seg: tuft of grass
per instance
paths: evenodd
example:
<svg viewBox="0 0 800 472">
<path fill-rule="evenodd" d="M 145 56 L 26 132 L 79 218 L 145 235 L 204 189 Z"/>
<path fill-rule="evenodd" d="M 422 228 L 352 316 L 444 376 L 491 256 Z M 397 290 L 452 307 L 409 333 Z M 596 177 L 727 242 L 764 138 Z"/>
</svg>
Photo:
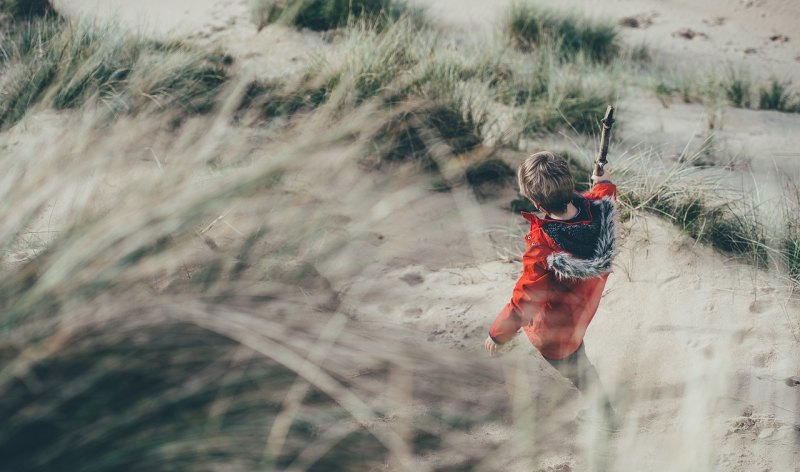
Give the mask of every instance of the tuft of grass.
<svg viewBox="0 0 800 472">
<path fill-rule="evenodd" d="M 278 117 L 285 117 L 290 118 L 298 113 L 314 111 L 324 103 L 328 95 L 329 91 L 327 84 L 317 85 L 306 82 L 298 86 L 292 86 L 279 80 L 271 81 L 254 81 L 248 84 L 240 100 L 236 113 L 239 118 L 246 110 L 255 108 L 259 110 L 258 119 L 268 121 Z"/>
<path fill-rule="evenodd" d="M 56 14 L 51 5 L 49 0 L 0 0 L 0 13 L 5 13 L 16 19 L 29 19 L 39 17 L 54 17 Z"/>
<path fill-rule="evenodd" d="M 669 107 L 674 97 L 678 98 L 684 103 L 695 103 L 703 100 L 703 92 L 705 84 L 699 74 L 694 72 L 681 69 L 658 67 L 651 76 L 651 82 L 652 90 L 665 107 Z"/>
<path fill-rule="evenodd" d="M 179 43 L 161 43 L 119 33 L 111 28 L 60 20 L 39 20 L 19 28 L 6 46 L 4 60 L 0 67 L 0 127 L 7 128 L 21 119 L 29 109 L 39 104 L 58 109 L 71 109 L 81 107 L 90 101 L 103 105 L 113 113 L 132 113 L 145 110 L 179 110 L 186 114 L 206 113 L 212 109 L 219 91 L 227 79 L 226 65 L 230 60 L 222 54 L 199 51 Z"/>
<path fill-rule="evenodd" d="M 545 82 L 546 87 L 539 88 L 541 83 L 533 80 L 533 93 L 525 91 L 524 95 L 517 93 L 517 97 L 524 96 L 525 100 L 518 109 L 519 116 L 517 120 L 523 124 L 523 135 L 540 135 L 563 129 L 568 129 L 583 134 L 590 134 L 598 130 L 598 123 L 608 105 L 615 102 L 616 89 L 601 78 L 609 76 L 601 71 L 580 67 L 551 69 Z"/>
<path fill-rule="evenodd" d="M 782 218 L 784 223 L 782 232 L 778 236 L 777 252 L 789 278 L 796 286 L 800 286 L 800 192 L 795 185 L 791 190 L 787 191 L 788 195 L 785 201 Z"/>
<path fill-rule="evenodd" d="M 340 109 L 356 106 L 372 98 L 397 102 L 419 90 L 412 90 L 413 74 L 418 72 L 422 63 L 426 61 L 425 55 L 433 50 L 433 44 L 428 42 L 429 35 L 418 35 L 410 21 L 405 20 L 394 24 L 385 30 L 378 28 L 373 25 L 358 25 L 347 29 L 341 44 L 343 56 L 314 72 L 324 75 L 324 80 L 338 88 L 335 104 Z"/>
<path fill-rule="evenodd" d="M 597 131 L 599 121 L 609 103 L 613 103 L 613 97 L 606 92 L 594 91 L 587 94 L 587 90 L 579 86 L 565 88 L 550 96 L 548 102 L 533 103 L 524 108 L 522 120 L 526 124 L 523 129 L 525 134 L 532 135 L 554 132 L 561 128 L 571 129 L 578 133 L 587 134 Z"/>
<path fill-rule="evenodd" d="M 729 99 L 726 88 L 713 78 L 708 78 L 702 86 L 701 93 L 701 101 L 704 106 L 707 130 L 710 132 L 723 129 L 725 113 L 729 104 Z"/>
<path fill-rule="evenodd" d="M 640 43 L 626 48 L 625 55 L 632 63 L 642 66 L 649 66 L 653 61 L 653 55 L 648 44 L 644 43 Z"/>
<path fill-rule="evenodd" d="M 379 156 L 379 162 L 397 162 L 410 161 L 419 163 L 424 170 L 438 172 L 444 163 L 439 161 L 442 155 L 459 155 L 470 151 L 482 143 L 479 124 L 471 114 L 463 112 L 457 103 L 431 102 L 419 102 L 411 101 L 398 108 L 394 119 L 389 120 L 377 133 L 374 144 Z M 447 146 L 442 150 L 441 145 Z"/>
<path fill-rule="evenodd" d="M 766 229 L 758 217 L 754 208 L 739 196 L 717 186 L 711 181 L 701 179 L 697 175 L 697 170 L 686 163 L 679 163 L 663 172 L 655 172 L 652 167 L 643 171 L 621 169 L 616 173 L 620 178 L 620 200 L 626 208 L 627 213 L 638 210 L 648 211 L 667 219 L 700 243 L 708 244 L 721 252 L 745 257 L 757 265 L 764 266 L 768 261 L 768 245 Z"/>
<path fill-rule="evenodd" d="M 795 223 L 787 228 L 781 242 L 779 250 L 784 260 L 786 266 L 787 274 L 795 285 L 800 285 L 800 225 Z"/>
<path fill-rule="evenodd" d="M 520 124 L 520 135 L 540 135 L 562 129 L 566 129 L 580 133 L 591 133 L 597 131 L 599 119 L 608 105 L 616 101 L 619 79 L 617 71 L 604 65 L 581 59 L 566 64 L 560 60 L 558 51 L 550 47 L 543 47 L 530 54 L 521 54 L 508 50 L 500 63 L 502 68 L 507 68 L 509 73 L 497 76 L 496 87 L 499 100 L 504 104 L 511 107 L 510 113 L 514 115 L 514 122 Z"/>
<path fill-rule="evenodd" d="M 530 50 L 550 44 L 556 44 L 563 59 L 570 59 L 581 53 L 595 62 L 609 62 L 617 56 L 620 50 L 618 42 L 618 30 L 612 22 L 608 21 L 593 20 L 574 14 L 542 7 L 526 3 L 517 3 L 512 5 L 506 14 L 504 22 L 505 33 L 514 43 L 518 47 L 524 50 Z"/>
<path fill-rule="evenodd" d="M 348 28 L 342 41 L 343 56 L 316 69 L 317 81 L 326 84 L 329 109 L 338 116 L 368 101 L 389 111 L 389 119 L 380 125 L 374 138 L 375 160 L 370 165 L 379 167 L 381 163 L 414 162 L 429 171 L 439 171 L 445 164 L 446 156 L 460 155 L 469 152 L 483 142 L 483 136 L 489 121 L 488 115 L 476 97 L 482 97 L 491 78 L 478 76 L 484 71 L 469 66 L 452 57 L 452 53 L 437 52 L 438 36 L 430 32 L 420 32 L 409 19 L 404 19 L 385 30 L 360 25 Z"/>
<path fill-rule="evenodd" d="M 723 85 L 728 101 L 734 106 L 740 108 L 749 108 L 753 105 L 752 94 L 753 83 L 748 73 L 744 71 L 739 71 L 731 69 L 726 80 L 723 81 Z"/>
<path fill-rule="evenodd" d="M 679 95 L 685 103 L 702 102 L 713 109 L 729 105 L 737 108 L 769 110 L 791 113 L 800 113 L 800 98 L 789 79 L 783 80 L 773 77 L 759 85 L 748 70 L 729 67 L 727 72 L 709 70 L 705 71 L 685 71 L 677 73 L 673 71 L 660 71 L 653 83 L 654 92 L 666 107 L 674 96 Z"/>
<path fill-rule="evenodd" d="M 465 178 L 467 183 L 472 187 L 473 191 L 478 199 L 482 200 L 497 194 L 501 190 L 510 184 L 515 181 L 516 173 L 506 162 L 501 159 L 495 158 L 489 158 L 478 162 L 468 167 L 465 172 Z"/>
<path fill-rule="evenodd" d="M 800 103 L 797 102 L 794 91 L 792 89 L 792 84 L 790 80 L 781 80 L 775 77 L 769 78 L 768 85 L 759 88 L 759 108 L 763 110 L 773 110 L 785 112 L 800 112 Z"/>
<path fill-rule="evenodd" d="M 343 27 L 355 21 L 363 20 L 376 25 L 385 26 L 405 16 L 413 19 L 416 23 L 421 25 L 424 21 L 423 9 L 416 7 L 412 7 L 402 0 L 253 0 L 251 7 L 251 13 L 254 22 L 260 30 L 269 23 L 279 22 L 316 31 L 325 31 Z"/>
</svg>

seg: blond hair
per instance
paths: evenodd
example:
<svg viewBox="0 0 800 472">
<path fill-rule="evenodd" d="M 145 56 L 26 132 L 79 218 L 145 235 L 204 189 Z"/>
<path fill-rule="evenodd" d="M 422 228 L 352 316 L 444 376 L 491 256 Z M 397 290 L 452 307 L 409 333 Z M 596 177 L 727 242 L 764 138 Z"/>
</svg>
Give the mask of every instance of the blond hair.
<svg viewBox="0 0 800 472">
<path fill-rule="evenodd" d="M 521 193 L 528 199 L 536 202 L 548 213 L 563 213 L 572 199 L 574 192 L 574 180 L 566 160 L 549 151 L 543 151 L 531 155 L 520 164 L 518 171 L 518 180 Z"/>
</svg>

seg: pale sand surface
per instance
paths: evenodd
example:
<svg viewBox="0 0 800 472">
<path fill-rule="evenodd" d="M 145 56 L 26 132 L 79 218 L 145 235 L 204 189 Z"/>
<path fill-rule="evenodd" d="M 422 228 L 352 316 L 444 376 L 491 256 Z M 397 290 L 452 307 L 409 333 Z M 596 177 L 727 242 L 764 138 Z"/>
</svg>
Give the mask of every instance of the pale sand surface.
<svg viewBox="0 0 800 472">
<path fill-rule="evenodd" d="M 583 14 L 617 21 L 628 16 L 647 20 L 650 24 L 637 28 L 623 28 L 623 35 L 632 44 L 643 43 L 656 50 L 671 54 L 681 60 L 744 62 L 775 69 L 777 73 L 800 74 L 800 37 L 793 38 L 797 33 L 797 20 L 800 15 L 800 3 L 793 0 L 667 0 L 663 1 L 651 0 L 563 0 L 558 2 L 539 1 L 534 3 L 569 10 L 579 11 Z M 480 0 L 414 0 L 419 4 L 428 6 L 431 12 L 444 22 L 468 31 L 487 30 L 499 23 L 507 6 L 513 4 L 513 0 L 484 1 Z M 688 28 L 705 35 L 688 40 L 672 33 Z M 769 39 L 777 34 L 789 37 L 788 41 Z"/>
<path fill-rule="evenodd" d="M 623 429 L 613 440 L 613 470 L 799 470 L 800 389 L 787 386 L 783 379 L 800 373 L 800 309 L 784 280 L 695 244 L 668 224 L 652 217 L 638 217 L 625 224 L 624 246 L 596 317 L 586 337 L 587 350 L 608 389 L 615 393 L 615 404 L 623 420 Z M 479 204 L 467 193 L 458 191 L 451 194 L 414 194 L 363 242 L 391 256 L 391 264 L 366 264 L 364 272 L 344 282 L 336 276 L 343 261 L 330 261 L 319 270 L 340 283 L 345 310 L 354 318 L 390 329 L 398 325 L 409 331 L 408 342 L 435 343 L 464 350 L 466 356 L 478 353 L 489 323 L 507 300 L 521 264 L 506 259 L 521 247 L 522 220 L 501 209 L 502 201 Z M 661 53 L 680 60 L 731 62 L 798 78 L 800 39 L 797 32 L 800 2 L 789 0 L 715 1 L 573 0 L 559 3 L 614 19 L 642 14 L 653 20 L 649 28 L 625 29 L 624 36 L 634 44 L 643 41 Z M 245 2 L 217 0 L 144 0 L 136 1 L 60 0 L 59 5 L 67 12 L 97 12 L 133 27 L 222 44 L 258 74 L 271 75 L 263 66 L 281 71 L 314 58 L 326 45 L 314 35 L 270 26 L 258 33 L 248 21 Z M 747 166 L 727 176 L 732 181 L 752 181 L 771 199 L 780 180 L 799 176 L 800 116 L 728 109 L 720 136 L 735 154 L 747 157 Z M 687 142 L 703 138 L 703 107 L 676 103 L 665 109 L 655 98 L 633 96 L 621 104 L 625 143 L 645 142 L 678 152 Z M 425 0 L 435 18 L 458 29 L 489 32 L 509 1 Z M 518 339 L 497 364 L 499 370 L 516 355 L 528 356 L 535 385 L 575 397 L 575 393 L 538 357 L 528 352 L 525 339 Z M 560 437 L 561 447 L 552 447 L 542 470 L 584 470 L 584 436 L 574 434 Z M 505 425 L 487 425 L 470 440 L 503 441 L 511 434 Z M 348 213 L 346 188 L 336 191 L 342 202 L 342 222 L 360 218 Z M 688 40 L 671 34 L 685 27 L 708 35 Z M 316 198 L 331 198 L 318 192 L 299 175 L 296 184 Z M 576 412 L 574 401 L 562 407 L 561 415 L 569 422 Z M 419 459 L 428 465 L 447 462 L 434 454 Z M 774 33 L 789 36 L 788 42 L 769 40 Z M 529 464 L 520 463 L 508 470 L 531 470 Z M 42 132 L 31 126 L 20 139 Z M 39 222 L 51 228 L 53 220 Z"/>
</svg>

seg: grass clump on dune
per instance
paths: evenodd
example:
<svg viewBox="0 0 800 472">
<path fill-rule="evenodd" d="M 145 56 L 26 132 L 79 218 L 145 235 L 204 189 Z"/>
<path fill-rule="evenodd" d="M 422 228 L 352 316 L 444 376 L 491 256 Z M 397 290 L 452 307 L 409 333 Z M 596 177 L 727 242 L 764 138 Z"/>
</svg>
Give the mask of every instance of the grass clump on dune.
<svg viewBox="0 0 800 472">
<path fill-rule="evenodd" d="M 349 29 L 344 44 L 345 55 L 334 68 L 335 82 L 341 91 L 331 95 L 338 103 L 358 103 L 379 96 L 389 106 L 410 99 L 427 100 L 459 110 L 466 124 L 474 123 L 473 129 L 483 136 L 492 135 L 491 129 L 502 114 L 513 116 L 516 124 L 495 132 L 494 141 L 514 144 L 521 136 L 571 128 L 581 133 L 597 130 L 597 121 L 616 94 L 610 72 L 587 61 L 561 62 L 553 48 L 541 48 L 532 55 L 519 53 L 501 43 L 473 44 L 456 49 L 436 32 L 417 30 L 406 22 L 400 22 L 383 32 L 360 28 Z"/>
<path fill-rule="evenodd" d="M 374 169 L 385 164 L 413 163 L 423 170 L 435 173 L 442 171 L 450 157 L 470 152 L 482 143 L 489 117 L 475 97 L 488 80 L 457 59 L 453 51 L 437 52 L 439 37 L 432 31 L 420 31 L 412 20 L 405 18 L 384 29 L 371 25 L 360 24 L 347 28 L 338 42 L 339 54 L 332 55 L 327 61 L 314 65 L 294 87 L 282 87 L 281 97 L 265 94 L 264 102 L 270 109 L 286 102 L 311 105 L 306 110 L 316 107 L 330 120 L 337 120 L 366 103 L 386 111 L 384 122 L 376 123 L 374 136 L 370 136 L 372 155 L 361 161 Z"/>
<path fill-rule="evenodd" d="M 208 112 L 213 108 L 217 94 L 228 76 L 224 66 L 228 59 L 221 54 L 203 52 L 178 43 L 162 43 L 120 33 L 110 27 L 101 27 L 62 20 L 42 20 L 30 23 L 18 29 L 7 45 L 4 60 L 0 68 L 0 127 L 7 128 L 21 119 L 29 109 L 38 105 L 59 109 L 78 108 L 90 102 L 103 105 L 113 113 L 133 113 L 146 110 L 175 110 L 187 114 Z"/>
<path fill-rule="evenodd" d="M 753 102 L 752 95 L 752 80 L 746 72 L 742 71 L 731 70 L 723 85 L 727 97 L 732 106 L 739 108 L 750 108 Z"/>
<path fill-rule="evenodd" d="M 599 129 L 599 120 L 603 115 L 608 104 L 615 102 L 614 91 L 602 84 L 591 84 L 582 77 L 578 71 L 568 76 L 560 73 L 561 78 L 550 80 L 547 86 L 547 91 L 539 97 L 529 96 L 520 108 L 521 114 L 519 121 L 524 123 L 523 131 L 525 135 L 540 134 L 554 132 L 562 128 L 566 128 L 582 134 L 591 134 Z"/>
<path fill-rule="evenodd" d="M 781 243 L 780 252 L 783 257 L 789 278 L 797 285 L 800 285 L 800 225 L 795 222 L 787 228 Z"/>
<path fill-rule="evenodd" d="M 501 101 L 512 108 L 516 123 L 520 123 L 522 136 L 540 135 L 564 129 L 583 134 L 590 134 L 598 130 L 599 120 L 609 103 L 615 103 L 617 91 L 614 72 L 586 61 L 563 63 L 557 59 L 557 53 L 550 48 L 544 48 L 522 57 L 513 51 L 508 53 L 508 62 L 503 64 L 512 71 L 498 86 L 498 94 Z"/>
<path fill-rule="evenodd" d="M 720 84 L 724 89 L 731 105 L 738 108 L 745 108 L 786 112 L 800 113 L 800 101 L 792 87 L 792 82 L 788 80 L 781 80 L 775 77 L 771 77 L 764 83 L 757 86 L 754 81 L 747 72 L 735 71 L 722 79 Z"/>
<path fill-rule="evenodd" d="M 257 110 L 256 121 L 268 121 L 280 117 L 290 118 L 299 113 L 306 112 L 312 112 L 323 104 L 329 92 L 327 84 L 316 84 L 306 81 L 298 85 L 283 82 L 279 80 L 265 81 L 256 80 L 248 84 L 241 98 L 234 119 L 239 122 L 249 110 Z"/>
<path fill-rule="evenodd" d="M 608 62 L 617 56 L 620 49 L 617 38 L 618 30 L 612 22 L 593 20 L 570 13 L 558 11 L 526 3 L 516 3 L 509 9 L 504 22 L 506 35 L 521 49 L 530 50 L 550 44 L 556 44 L 562 58 L 567 59 L 582 54 L 594 61 Z"/>
<path fill-rule="evenodd" d="M 638 209 L 651 212 L 670 221 L 698 242 L 707 244 L 724 253 L 743 256 L 761 267 L 768 262 L 768 243 L 766 229 L 758 217 L 752 205 L 738 195 L 718 186 L 711 180 L 699 178 L 697 169 L 686 163 L 678 163 L 663 171 L 655 171 L 652 167 L 649 171 L 635 170 L 625 167 L 616 172 L 620 183 L 620 200 L 625 206 L 627 214 Z M 654 156 L 642 156 L 650 160 Z"/>
<path fill-rule="evenodd" d="M 404 16 L 408 16 L 421 24 L 423 20 L 422 10 L 418 7 L 412 7 L 402 0 L 253 0 L 251 4 L 251 13 L 254 21 L 259 29 L 271 23 L 280 22 L 317 31 L 324 31 L 343 27 L 355 20 L 362 20 L 379 25 L 385 25 L 395 21 Z"/>
<path fill-rule="evenodd" d="M 375 137 L 374 144 L 378 159 L 371 161 L 378 166 L 384 163 L 413 162 L 418 163 L 423 170 L 439 173 L 446 167 L 445 159 L 472 151 L 482 143 L 481 124 L 474 116 L 462 110 L 459 103 L 429 102 L 411 99 L 397 106 L 394 116 L 379 129 Z"/>
<path fill-rule="evenodd" d="M 28 19 L 36 17 L 55 16 L 56 14 L 51 5 L 49 0 L 0 0 L 0 13 L 5 13 L 16 19 Z"/>
<path fill-rule="evenodd" d="M 777 78 L 772 77 L 765 86 L 761 86 L 758 91 L 759 101 L 759 109 L 766 110 L 771 110 L 800 113 L 800 99 L 797 98 L 796 94 L 792 89 L 792 84 L 790 80 L 783 81 Z"/>
<path fill-rule="evenodd" d="M 777 251 L 789 278 L 796 286 L 800 286 L 800 191 L 797 186 L 793 186 L 785 200 L 785 205 L 783 211 L 782 219 L 784 223 L 782 230 L 778 237 Z"/>
<path fill-rule="evenodd" d="M 362 162 L 376 168 L 387 163 L 412 162 L 428 172 L 448 174 L 442 181 L 473 183 L 465 178 L 466 167 L 448 164 L 452 157 L 471 153 L 483 145 L 517 147 L 524 137 L 562 130 L 590 133 L 597 130 L 598 121 L 608 104 L 615 101 L 614 72 L 605 66 L 578 55 L 565 62 L 556 48 L 544 46 L 531 53 L 520 53 L 504 41 L 460 43 L 431 28 L 422 28 L 411 18 L 405 17 L 386 26 L 365 22 L 350 24 L 333 39 L 332 52 L 302 73 L 301 77 L 252 82 L 244 93 L 237 114 L 237 120 L 257 108 L 259 119 L 268 123 L 275 118 L 321 112 L 327 121 L 342 119 L 349 111 L 368 103 L 387 112 L 387 122 L 377 124 L 373 141 L 375 154 Z M 448 183 L 436 188 L 450 188 Z M 482 157 L 492 153 L 480 151 Z"/>
<path fill-rule="evenodd" d="M 511 6 L 506 15 L 505 34 L 522 54 L 511 51 L 505 54 L 510 60 L 505 64 L 510 72 L 501 92 L 503 102 L 516 108 L 516 122 L 523 124 L 522 135 L 550 133 L 565 128 L 580 133 L 592 133 L 598 130 L 598 116 L 602 116 L 608 104 L 616 102 L 617 84 L 621 82 L 616 70 L 608 64 L 619 52 L 614 25 L 580 18 L 568 13 L 544 9 L 535 5 L 517 3 Z"/>
<path fill-rule="evenodd" d="M 467 182 L 473 189 L 476 196 L 479 200 L 495 195 L 504 188 L 515 183 L 516 179 L 516 171 L 502 159 L 491 157 L 490 158 L 479 161 L 468 167 L 465 172 L 465 178 Z"/>
<path fill-rule="evenodd" d="M 721 105 L 718 99 L 723 98 L 724 104 L 738 108 L 758 110 L 771 110 L 788 113 L 800 113 L 800 98 L 791 81 L 772 77 L 764 81 L 756 80 L 751 72 L 745 69 L 728 68 L 727 72 L 706 71 L 704 72 L 690 71 L 677 74 L 663 71 L 654 82 L 654 92 L 664 105 L 668 106 L 670 100 L 677 94 L 685 103 L 704 102 L 712 107 Z"/>
</svg>

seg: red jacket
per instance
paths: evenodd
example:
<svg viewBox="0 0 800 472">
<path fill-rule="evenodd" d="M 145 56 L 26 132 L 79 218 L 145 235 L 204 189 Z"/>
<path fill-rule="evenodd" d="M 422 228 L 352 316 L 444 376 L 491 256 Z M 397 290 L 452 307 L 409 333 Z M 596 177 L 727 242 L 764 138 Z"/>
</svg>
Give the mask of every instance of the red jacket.
<svg viewBox="0 0 800 472">
<path fill-rule="evenodd" d="M 591 192 L 575 196 L 573 202 L 579 210 L 578 216 L 567 222 L 538 217 L 529 213 L 521 213 L 531 224 L 531 231 L 525 236 L 527 249 L 523 257 L 523 272 L 515 286 L 511 300 L 498 315 L 488 331 L 497 344 L 507 343 L 522 327 L 531 342 L 547 359 L 563 359 L 576 351 L 583 341 L 584 334 L 597 309 L 616 250 L 615 185 L 609 182 L 597 183 Z"/>
</svg>

